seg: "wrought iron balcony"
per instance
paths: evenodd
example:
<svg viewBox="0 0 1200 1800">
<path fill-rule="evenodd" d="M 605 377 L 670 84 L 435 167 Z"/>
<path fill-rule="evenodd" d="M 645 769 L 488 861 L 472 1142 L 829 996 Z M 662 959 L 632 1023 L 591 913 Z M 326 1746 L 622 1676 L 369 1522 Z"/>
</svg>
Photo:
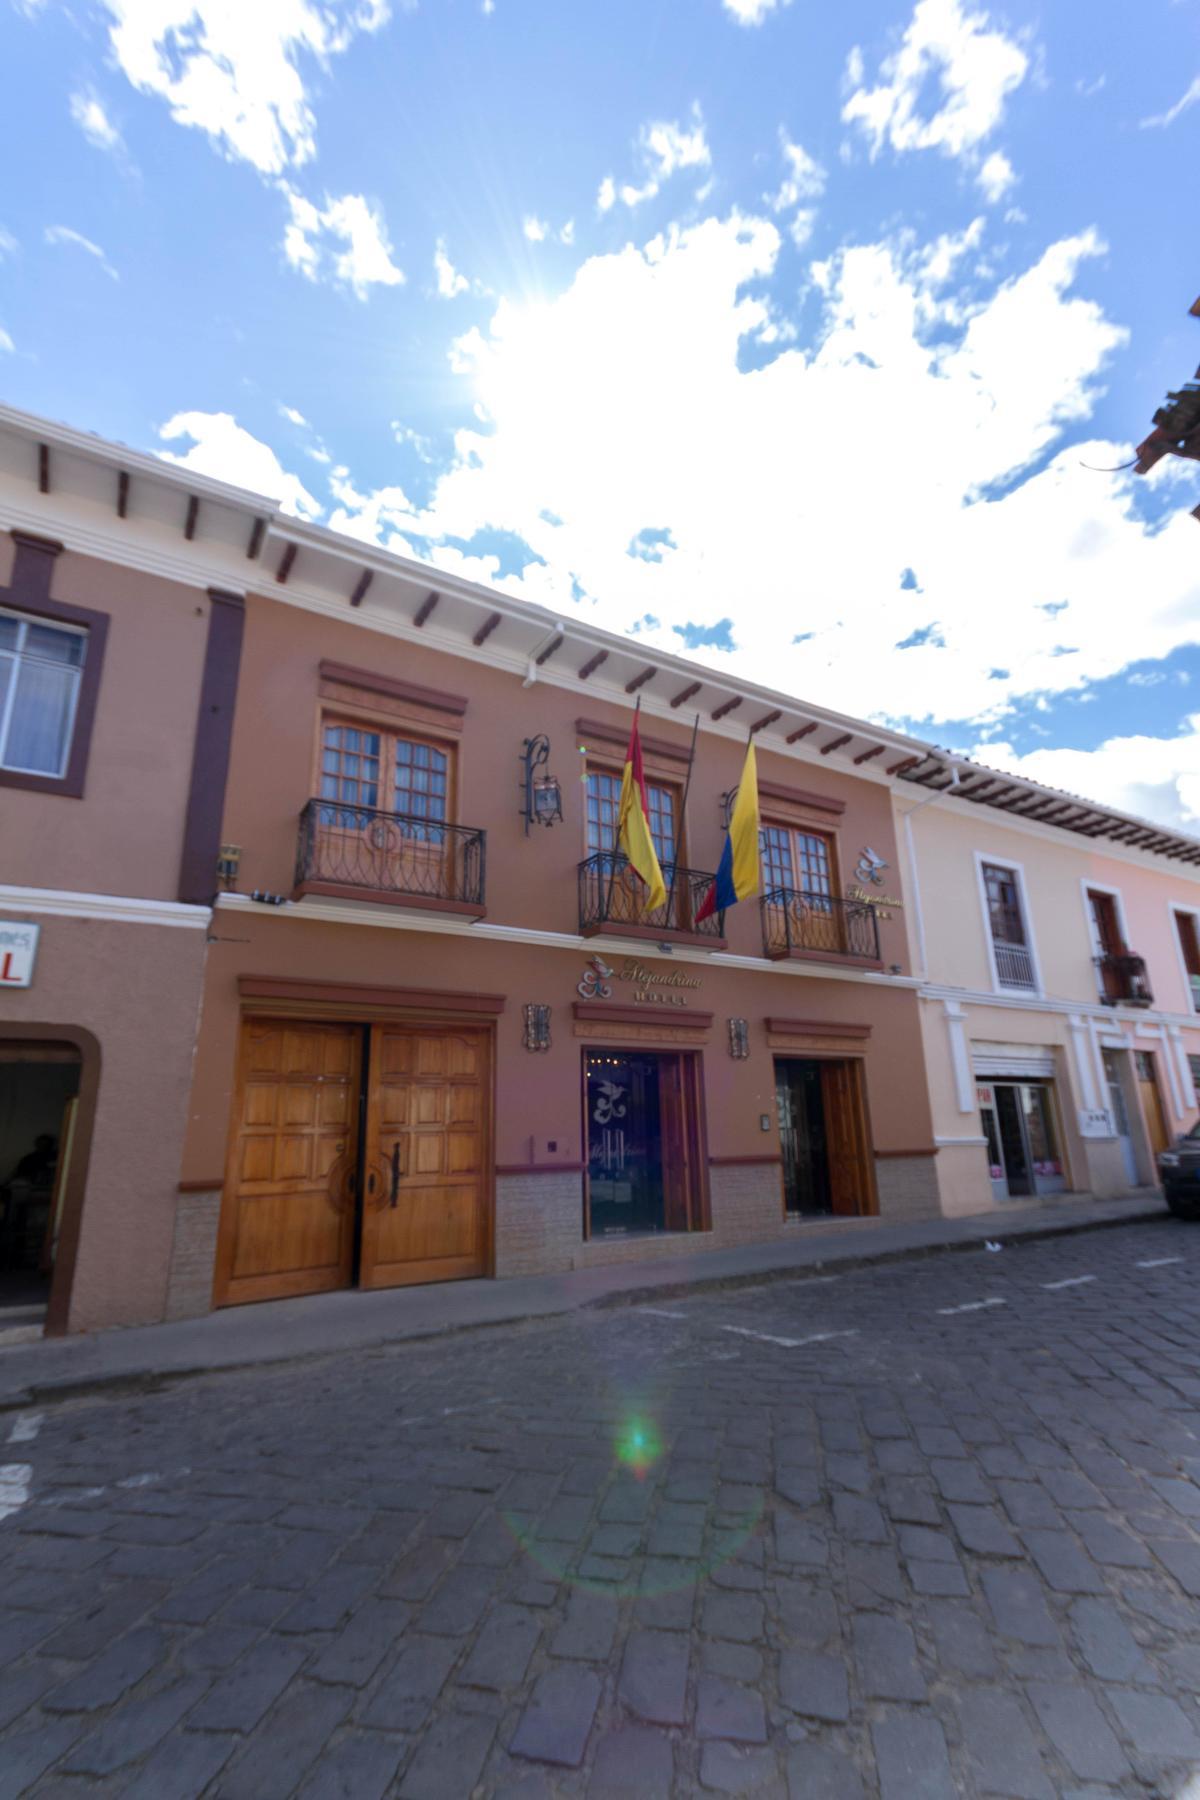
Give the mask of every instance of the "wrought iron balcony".
<svg viewBox="0 0 1200 1800">
<path fill-rule="evenodd" d="M 875 908 L 861 902 L 788 888 L 775 888 L 764 893 L 761 902 L 765 954 L 772 959 L 807 954 L 839 956 L 876 961 L 880 959 L 878 921 Z"/>
<path fill-rule="evenodd" d="M 1144 958 L 1129 952 L 1109 952 L 1094 958 L 1099 977 L 1102 1000 L 1108 1004 L 1123 1004 L 1141 1007 L 1153 1006 L 1153 995 Z"/>
<path fill-rule="evenodd" d="M 649 937 L 680 933 L 711 941 L 723 939 L 724 915 L 722 911 L 699 922 L 695 916 L 712 883 L 714 875 L 669 863 L 661 866 L 667 893 L 664 904 L 652 910 L 646 906 L 647 890 L 624 856 L 609 851 L 593 855 L 578 865 L 580 931 L 585 937 L 603 931 Z"/>
<path fill-rule="evenodd" d="M 485 888 L 486 834 L 483 830 L 427 820 L 413 815 L 313 798 L 300 815 L 295 885 L 297 893 L 343 894 L 355 890 L 365 897 L 456 911 L 483 913 Z"/>
<path fill-rule="evenodd" d="M 1027 946 L 994 939 L 993 943 L 998 983 L 1000 988 L 1020 991 L 1035 992 L 1037 988 L 1032 957 Z"/>
</svg>

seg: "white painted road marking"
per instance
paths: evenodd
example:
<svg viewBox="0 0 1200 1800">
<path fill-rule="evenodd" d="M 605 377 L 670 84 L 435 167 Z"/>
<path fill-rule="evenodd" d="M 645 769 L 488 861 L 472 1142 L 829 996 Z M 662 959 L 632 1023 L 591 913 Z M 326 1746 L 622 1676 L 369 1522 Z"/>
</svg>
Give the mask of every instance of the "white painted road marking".
<svg viewBox="0 0 1200 1800">
<path fill-rule="evenodd" d="M 37 1438 L 45 1413 L 37 1412 L 18 1415 L 7 1441 L 13 1443 L 30 1442 Z"/>
<path fill-rule="evenodd" d="M 646 1306 L 642 1306 L 637 1309 L 641 1313 L 674 1320 L 683 1320 L 688 1316 L 682 1312 Z"/>
<path fill-rule="evenodd" d="M 1092 1282 L 1098 1278 L 1094 1275 L 1083 1275 L 1054 1282 L 1042 1284 L 1043 1288 L 1049 1291 L 1063 1289 Z"/>
<path fill-rule="evenodd" d="M 1180 1263 L 1184 1260 L 1181 1256 L 1144 1260 L 1136 1263 L 1136 1267 L 1143 1269 L 1148 1269 Z"/>
<path fill-rule="evenodd" d="M 983 1300 L 962 1304 L 957 1306 L 938 1309 L 939 1316 L 948 1316 L 976 1311 L 988 1308 L 1007 1304 L 1005 1299 L 998 1297 L 990 1297 Z"/>
<path fill-rule="evenodd" d="M 725 1325 L 720 1328 L 725 1331 L 760 1341 L 771 1343 L 783 1347 L 797 1347 L 801 1342 L 806 1341 L 763 1333 L 747 1328 L 730 1325 Z"/>
<path fill-rule="evenodd" d="M 819 1333 L 797 1341 L 801 1345 L 829 1341 L 834 1339 L 859 1335 L 858 1329 L 851 1329 Z"/>
<path fill-rule="evenodd" d="M 31 1464 L 0 1465 L 0 1519 L 4 1519 L 20 1510 L 28 1500 L 33 1470 Z"/>
</svg>

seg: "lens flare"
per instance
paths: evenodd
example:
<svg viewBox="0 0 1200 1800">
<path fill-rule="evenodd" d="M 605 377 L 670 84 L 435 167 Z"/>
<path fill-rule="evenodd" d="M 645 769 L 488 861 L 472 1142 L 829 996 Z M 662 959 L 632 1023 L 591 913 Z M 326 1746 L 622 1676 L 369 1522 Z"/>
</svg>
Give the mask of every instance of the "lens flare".
<svg viewBox="0 0 1200 1800">
<path fill-rule="evenodd" d="M 640 1482 L 662 1455 L 662 1441 L 653 1423 L 645 1418 L 634 1416 L 626 1421 L 617 1435 L 615 1449 L 617 1461 L 631 1470 Z"/>
</svg>

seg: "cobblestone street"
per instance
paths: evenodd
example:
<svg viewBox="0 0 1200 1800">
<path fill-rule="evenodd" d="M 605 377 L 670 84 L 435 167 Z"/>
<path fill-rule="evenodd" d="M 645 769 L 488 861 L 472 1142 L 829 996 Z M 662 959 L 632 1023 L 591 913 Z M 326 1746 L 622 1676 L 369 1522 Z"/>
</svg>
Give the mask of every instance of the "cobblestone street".
<svg viewBox="0 0 1200 1800">
<path fill-rule="evenodd" d="M 334 1800 L 751 1793 L 804 1800 L 1184 1796 L 1200 1770 L 1200 1374 L 1195 1288 L 1200 1231 L 1168 1221 L 844 1273 L 692 1294 L 274 1369 L 224 1374 L 140 1394 L 104 1394 L 3 1416 L 0 1794 Z"/>
</svg>

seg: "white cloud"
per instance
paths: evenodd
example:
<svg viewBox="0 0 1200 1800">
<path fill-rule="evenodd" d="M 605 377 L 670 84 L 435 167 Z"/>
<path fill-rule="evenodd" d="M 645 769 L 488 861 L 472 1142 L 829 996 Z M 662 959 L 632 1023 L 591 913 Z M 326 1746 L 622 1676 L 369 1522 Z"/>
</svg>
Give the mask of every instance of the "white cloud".
<svg viewBox="0 0 1200 1800">
<path fill-rule="evenodd" d="M 327 194 L 323 209 L 286 184 L 281 184 L 291 215 L 285 229 L 283 247 L 287 263 L 310 280 L 318 281 L 331 260 L 333 279 L 350 287 L 360 299 L 365 299 L 371 285 L 393 286 L 405 283 L 405 274 L 392 260 L 392 251 L 382 213 L 361 195 L 347 194 L 333 200 Z"/>
<path fill-rule="evenodd" d="M 789 212 L 793 214 L 788 227 L 790 236 L 798 248 L 803 248 L 811 236 L 816 221 L 816 207 L 800 203 L 818 199 L 823 194 L 827 179 L 826 169 L 799 144 L 790 141 L 785 130 L 780 127 L 779 139 L 786 172 L 775 194 L 764 196 L 767 205 L 777 214 Z"/>
<path fill-rule="evenodd" d="M 640 186 L 630 182 L 617 187 L 611 177 L 604 177 L 596 199 L 599 212 L 609 212 L 618 197 L 631 209 L 658 194 L 663 183 L 682 169 L 711 167 L 711 156 L 699 102 L 693 102 L 689 124 L 685 127 L 677 121 L 652 121 L 639 130 L 636 148 L 644 179 Z"/>
<path fill-rule="evenodd" d="M 777 6 L 786 6 L 791 4 L 791 0 L 722 0 L 723 7 L 739 24 L 749 27 L 761 25 L 768 14 L 774 11 Z"/>
<path fill-rule="evenodd" d="M 550 229 L 546 222 L 533 215 L 525 215 L 522 227 L 525 238 L 533 243 L 542 242 L 546 237 Z"/>
<path fill-rule="evenodd" d="M 1141 128 L 1168 127 L 1184 112 L 1200 100 L 1200 76 L 1197 76 L 1182 96 L 1165 113 L 1148 117 L 1140 122 Z"/>
<path fill-rule="evenodd" d="M 575 240 L 575 223 L 572 218 L 563 225 L 559 233 L 559 241 L 566 246 L 573 245 Z"/>
<path fill-rule="evenodd" d="M 1159 738 L 1142 735 L 1108 738 L 1092 751 L 1047 747 L 1021 756 L 1005 741 L 982 743 L 978 748 L 979 759 L 996 768 L 1087 796 L 1099 802 L 1194 833 L 1200 826 L 1200 712 L 1187 717 L 1176 736 Z"/>
<path fill-rule="evenodd" d="M 121 155 L 125 149 L 121 133 L 112 121 L 99 97 L 92 90 L 80 90 L 70 97 L 69 105 L 71 118 L 93 146 L 107 153 Z"/>
<path fill-rule="evenodd" d="M 278 410 L 283 417 L 295 426 L 304 428 L 308 427 L 308 421 L 300 411 L 286 404 L 280 403 Z"/>
<path fill-rule="evenodd" d="M 1016 182 L 1016 176 L 1012 164 L 1003 152 L 995 151 L 988 156 L 979 169 L 976 180 L 986 199 L 993 205 L 1005 196 Z"/>
<path fill-rule="evenodd" d="M 46 227 L 43 234 L 44 241 L 47 245 L 72 247 L 81 250 L 99 262 L 105 273 L 114 281 L 119 281 L 119 274 L 109 261 L 103 248 L 79 232 L 67 226 L 56 225 Z"/>
<path fill-rule="evenodd" d="M 437 292 L 441 297 L 451 299 L 468 290 L 470 284 L 467 279 L 458 272 L 450 260 L 444 240 L 438 238 L 435 249 L 434 264 Z"/>
<path fill-rule="evenodd" d="M 882 62 L 878 86 L 866 88 L 862 51 L 853 51 L 847 65 L 847 80 L 852 90 L 842 109 L 843 122 L 859 126 L 867 138 L 872 158 L 888 143 L 896 153 L 932 148 L 955 158 L 971 152 L 1000 125 L 1007 97 L 1023 82 L 1030 62 L 1023 48 L 997 28 L 990 31 L 987 13 L 963 13 L 961 0 L 919 0 L 898 49 Z M 935 110 L 923 114 L 920 108 L 935 80 L 939 91 Z"/>
<path fill-rule="evenodd" d="M 323 509 L 295 475 L 284 470 L 273 449 L 240 426 L 231 414 L 187 411 L 178 413 L 159 428 L 159 437 L 167 442 L 190 437 L 193 445 L 183 454 L 165 451 L 159 453 L 166 461 L 222 481 L 241 486 L 267 498 L 279 500 L 283 510 L 298 517 L 317 518 Z"/>
<path fill-rule="evenodd" d="M 378 30 L 389 17 L 388 0 L 239 0 L 102 0 L 111 18 L 110 43 L 118 64 L 136 89 L 165 99 L 178 123 L 205 131 L 226 155 L 248 162 L 266 175 L 310 160 L 315 151 L 315 121 L 300 67 L 303 59 L 324 68 L 333 55 L 344 52 L 358 33 Z"/>
<path fill-rule="evenodd" d="M 0 352 L 7 353 L 11 353 L 15 351 L 15 344 L 10 334 L 2 327 L 0 327 Z"/>
<path fill-rule="evenodd" d="M 0 260 L 17 252 L 19 247 L 17 238 L 0 225 Z"/>
<path fill-rule="evenodd" d="M 614 206 L 616 198 L 616 190 L 614 181 L 611 176 L 605 176 L 600 184 L 597 196 L 597 210 L 603 213 L 608 212 Z"/>
</svg>

